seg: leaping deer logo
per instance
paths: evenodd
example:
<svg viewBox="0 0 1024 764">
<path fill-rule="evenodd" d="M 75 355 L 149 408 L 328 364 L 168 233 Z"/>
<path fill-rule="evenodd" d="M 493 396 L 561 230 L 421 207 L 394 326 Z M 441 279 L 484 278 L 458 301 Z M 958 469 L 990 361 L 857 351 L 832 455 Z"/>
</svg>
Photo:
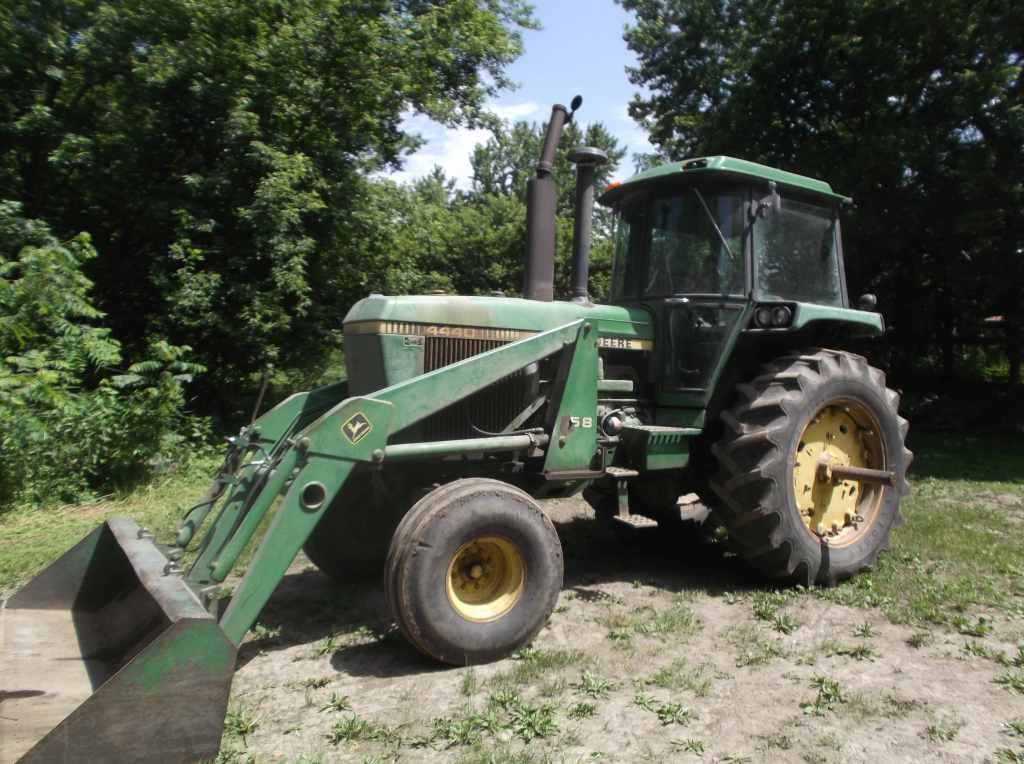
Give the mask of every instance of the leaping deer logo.
<svg viewBox="0 0 1024 764">
<path fill-rule="evenodd" d="M 342 431 L 345 436 L 353 445 L 357 443 L 367 435 L 372 429 L 372 425 L 363 413 L 358 412 L 346 421 L 342 426 Z"/>
</svg>

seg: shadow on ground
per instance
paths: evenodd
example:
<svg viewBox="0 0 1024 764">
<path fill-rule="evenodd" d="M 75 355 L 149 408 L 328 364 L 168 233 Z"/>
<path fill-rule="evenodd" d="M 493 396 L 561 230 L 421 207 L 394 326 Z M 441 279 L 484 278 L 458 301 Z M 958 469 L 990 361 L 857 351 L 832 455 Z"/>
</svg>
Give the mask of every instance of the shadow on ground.
<svg viewBox="0 0 1024 764">
<path fill-rule="evenodd" d="M 306 563 L 307 567 L 284 577 L 262 614 L 253 639 L 243 645 L 239 653 L 238 670 L 257 655 L 310 644 L 313 650 L 331 650 L 331 666 L 337 671 L 356 676 L 392 677 L 434 673 L 448 668 L 420 654 L 397 632 L 386 607 L 381 581 L 375 577 L 340 585 Z M 694 531 L 673 533 L 654 528 L 624 536 L 615 534 L 607 524 L 592 517 L 576 516 L 556 523 L 565 559 L 564 595 L 569 592 L 582 601 L 596 601 L 609 597 L 600 587 L 611 582 L 638 582 L 672 592 L 697 591 L 714 597 L 766 587 L 740 560 L 726 551 L 725 545 L 700 538 Z"/>
</svg>

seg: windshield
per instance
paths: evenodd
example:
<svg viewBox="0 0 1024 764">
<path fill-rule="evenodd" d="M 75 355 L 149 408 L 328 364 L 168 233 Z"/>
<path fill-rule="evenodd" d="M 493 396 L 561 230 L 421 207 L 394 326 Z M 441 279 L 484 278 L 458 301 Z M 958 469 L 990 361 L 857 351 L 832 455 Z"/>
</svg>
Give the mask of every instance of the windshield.
<svg viewBox="0 0 1024 764">
<path fill-rule="evenodd" d="M 783 196 L 781 210 L 772 212 L 764 219 L 760 219 L 753 225 L 753 245 L 756 264 L 757 296 L 761 300 L 786 299 L 839 306 L 843 303 L 837 253 L 838 230 L 836 218 L 831 209 L 788 199 Z"/>
<path fill-rule="evenodd" d="M 747 196 L 744 190 L 719 191 L 690 187 L 672 194 L 644 197 L 622 207 L 617 221 L 615 258 L 613 278 L 613 297 L 665 297 L 690 294 L 742 294 L 744 290 L 744 213 Z"/>
</svg>

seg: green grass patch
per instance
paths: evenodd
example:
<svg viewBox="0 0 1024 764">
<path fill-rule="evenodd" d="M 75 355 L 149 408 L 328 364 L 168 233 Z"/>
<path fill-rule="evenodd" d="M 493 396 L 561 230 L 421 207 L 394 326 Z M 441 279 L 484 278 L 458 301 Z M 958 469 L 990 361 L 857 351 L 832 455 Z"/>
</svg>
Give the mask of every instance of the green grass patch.
<svg viewBox="0 0 1024 764">
<path fill-rule="evenodd" d="M 906 522 L 893 535 L 892 551 L 881 556 L 875 568 L 831 589 L 816 590 L 821 597 L 845 605 L 880 608 L 896 623 L 941 624 L 973 636 L 982 636 L 992 631 L 988 619 L 971 613 L 980 607 L 1019 614 L 1024 606 L 1024 546 L 1018 542 L 1024 527 L 1024 437 L 980 438 L 957 434 L 916 437 L 911 444 L 917 455 L 911 474 L 912 494 L 902 503 Z"/>
<path fill-rule="evenodd" d="M 146 485 L 121 495 L 87 503 L 43 509 L 20 508 L 0 514 L 0 535 L 4 540 L 0 554 L 0 595 L 6 596 L 70 548 L 110 516 L 126 515 L 153 531 L 158 541 L 171 542 L 185 509 L 200 498 L 209 486 L 211 478 L 219 463 L 212 459 L 203 460 L 197 459 L 178 472 L 158 477 Z"/>
<path fill-rule="evenodd" d="M 687 690 L 699 697 L 704 697 L 709 693 L 712 682 L 711 678 L 708 674 L 708 667 L 705 663 L 693 667 L 685 658 L 681 658 L 660 669 L 644 681 L 647 684 L 666 689 L 678 690 L 683 689 Z"/>
<path fill-rule="evenodd" d="M 589 658 L 580 650 L 546 650 L 526 647 L 513 655 L 514 664 L 510 670 L 498 673 L 489 680 L 490 685 L 496 687 L 513 687 L 527 685 L 542 679 L 551 677 L 555 673 L 565 668 L 587 662 Z"/>
</svg>

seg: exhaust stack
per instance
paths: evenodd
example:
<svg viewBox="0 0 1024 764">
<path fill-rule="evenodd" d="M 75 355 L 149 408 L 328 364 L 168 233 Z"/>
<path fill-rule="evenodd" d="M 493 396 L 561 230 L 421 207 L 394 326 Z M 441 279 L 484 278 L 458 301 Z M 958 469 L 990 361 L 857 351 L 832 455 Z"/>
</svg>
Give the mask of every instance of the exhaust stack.
<svg viewBox="0 0 1024 764">
<path fill-rule="evenodd" d="M 569 156 L 570 161 L 577 165 L 577 174 L 574 221 L 572 272 L 572 302 L 589 303 L 588 283 L 589 277 L 589 260 L 592 238 L 592 224 L 594 201 L 594 190 L 596 169 L 608 161 L 608 154 L 599 148 L 585 146 L 574 149 Z"/>
<path fill-rule="evenodd" d="M 536 166 L 536 176 L 529 180 L 527 190 L 527 247 L 524 274 L 523 297 L 527 299 L 552 302 L 554 294 L 555 223 L 557 199 L 557 188 L 552 175 L 557 147 L 565 124 L 572 121 L 573 115 L 582 103 L 582 98 L 576 95 L 571 104 L 571 111 L 559 103 L 553 106 L 540 159 Z"/>
</svg>

